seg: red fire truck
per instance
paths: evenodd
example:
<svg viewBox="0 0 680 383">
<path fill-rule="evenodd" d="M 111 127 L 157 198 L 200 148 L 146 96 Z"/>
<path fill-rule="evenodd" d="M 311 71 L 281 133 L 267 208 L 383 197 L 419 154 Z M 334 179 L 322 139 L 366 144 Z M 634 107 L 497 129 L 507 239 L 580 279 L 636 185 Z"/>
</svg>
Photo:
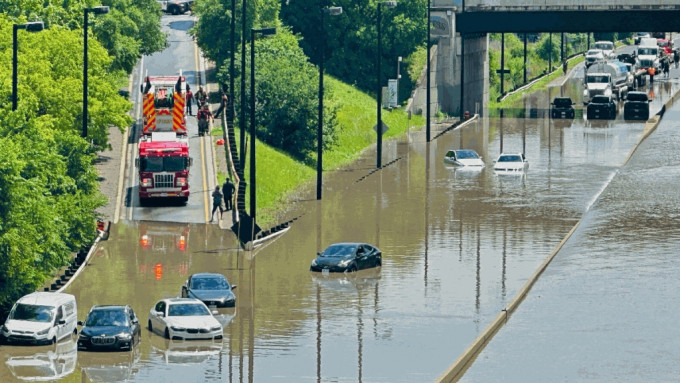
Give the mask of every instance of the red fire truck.
<svg viewBox="0 0 680 383">
<path fill-rule="evenodd" d="M 179 136 L 171 132 L 154 132 L 148 137 L 143 135 L 139 145 L 138 157 L 135 162 L 139 173 L 139 193 L 140 203 L 144 204 L 151 198 L 178 198 L 183 202 L 187 202 L 190 194 L 189 185 L 189 169 L 193 160 L 189 157 L 189 146 L 186 136 Z"/>
<path fill-rule="evenodd" d="M 143 95 L 143 124 L 142 135 L 149 135 L 154 132 L 173 132 L 178 135 L 187 135 L 185 115 L 186 78 L 180 72 L 180 76 L 146 76 L 141 87 L 141 91 Z"/>
</svg>

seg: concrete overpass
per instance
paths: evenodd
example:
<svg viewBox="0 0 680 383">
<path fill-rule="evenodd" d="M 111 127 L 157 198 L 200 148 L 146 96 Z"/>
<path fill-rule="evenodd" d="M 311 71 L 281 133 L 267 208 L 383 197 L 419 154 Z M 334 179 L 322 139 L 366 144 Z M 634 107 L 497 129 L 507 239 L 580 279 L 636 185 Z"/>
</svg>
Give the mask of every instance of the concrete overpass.
<svg viewBox="0 0 680 383">
<path fill-rule="evenodd" d="M 461 111 L 482 112 L 487 109 L 489 90 L 488 33 L 605 32 L 634 32 L 638 31 L 657 32 L 680 31 L 680 0 L 463 0 L 430 0 L 431 37 L 437 49 L 431 55 L 430 115 L 440 111 L 453 115 L 460 115 Z M 423 113 L 426 109 L 426 99 L 416 103 L 423 106 Z"/>
</svg>

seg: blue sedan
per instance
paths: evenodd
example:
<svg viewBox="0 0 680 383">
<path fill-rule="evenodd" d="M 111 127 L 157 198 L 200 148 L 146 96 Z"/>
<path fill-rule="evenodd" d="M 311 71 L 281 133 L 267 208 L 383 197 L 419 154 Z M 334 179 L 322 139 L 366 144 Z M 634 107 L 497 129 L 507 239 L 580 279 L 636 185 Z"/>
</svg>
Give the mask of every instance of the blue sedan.
<svg viewBox="0 0 680 383">
<path fill-rule="evenodd" d="M 382 254 L 379 249 L 371 245 L 364 243 L 337 243 L 329 246 L 312 261 L 310 268 L 311 271 L 346 272 L 354 272 L 361 269 L 382 266 Z"/>
</svg>

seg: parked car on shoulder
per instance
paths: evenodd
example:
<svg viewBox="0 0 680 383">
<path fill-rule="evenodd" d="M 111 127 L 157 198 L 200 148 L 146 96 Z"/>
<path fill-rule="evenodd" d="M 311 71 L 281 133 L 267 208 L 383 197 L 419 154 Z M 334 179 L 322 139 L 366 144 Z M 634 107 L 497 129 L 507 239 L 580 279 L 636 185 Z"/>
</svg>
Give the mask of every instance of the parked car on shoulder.
<svg viewBox="0 0 680 383">
<path fill-rule="evenodd" d="M 169 13 L 175 15 L 184 14 L 192 9 L 194 0 L 157 0 L 161 5 L 161 10 L 166 13 Z"/>
<path fill-rule="evenodd" d="M 612 95 L 598 95 L 593 97 L 587 107 L 587 119 L 615 119 L 617 112 L 617 103 Z"/>
<path fill-rule="evenodd" d="M 182 297 L 195 298 L 201 300 L 208 306 L 223 307 L 234 307 L 236 298 L 232 290 L 237 287 L 230 284 L 224 275 L 217 273 L 197 273 L 190 276 L 182 287 L 181 294 Z"/>
<path fill-rule="evenodd" d="M 337 243 L 329 246 L 322 252 L 317 253 L 318 256 L 311 262 L 310 270 L 320 272 L 354 272 L 361 269 L 382 266 L 382 253 L 377 247 L 364 243 Z"/>
<path fill-rule="evenodd" d="M 141 341 L 141 328 L 137 317 L 132 308 L 128 305 L 95 305 L 90 310 L 84 322 L 79 321 L 78 325 L 83 326 L 80 332 L 78 340 L 78 350 L 131 350 Z"/>
<path fill-rule="evenodd" d="M 528 161 L 523 153 L 502 153 L 494 162 L 494 172 L 505 174 L 506 173 L 521 173 L 528 168 L 529 164 Z"/>
<path fill-rule="evenodd" d="M 596 63 L 605 61 L 605 57 L 603 51 L 599 49 L 589 49 L 585 54 L 585 66 L 588 67 Z"/>
<path fill-rule="evenodd" d="M 447 163 L 463 168 L 483 168 L 485 165 L 481 157 L 477 153 L 477 152 L 471 149 L 459 149 L 455 150 L 450 150 L 445 154 L 444 161 Z"/>
<path fill-rule="evenodd" d="M 556 97 L 551 104 L 552 105 L 551 112 L 551 117 L 554 119 L 564 118 L 569 119 L 573 119 L 575 115 L 574 104 L 570 97 Z"/>
<path fill-rule="evenodd" d="M 649 105 L 651 101 L 648 96 L 647 93 L 639 91 L 633 91 L 628 93 L 626 101 L 624 103 L 624 110 L 623 114 L 625 120 L 647 120 L 649 117 Z"/>
<path fill-rule="evenodd" d="M 77 308 L 75 296 L 70 294 L 53 292 L 33 292 L 19 299 L 11 309 L 4 325 L 0 327 L 0 342 L 32 344 L 54 344 L 67 337 L 77 334 Z"/>
<path fill-rule="evenodd" d="M 213 315 L 219 313 L 215 310 L 211 312 L 207 306 L 200 300 L 193 298 L 169 298 L 158 301 L 150 310 L 148 322 L 148 327 L 149 331 L 161 334 L 168 339 L 223 339 L 223 328 L 221 324 Z"/>
</svg>

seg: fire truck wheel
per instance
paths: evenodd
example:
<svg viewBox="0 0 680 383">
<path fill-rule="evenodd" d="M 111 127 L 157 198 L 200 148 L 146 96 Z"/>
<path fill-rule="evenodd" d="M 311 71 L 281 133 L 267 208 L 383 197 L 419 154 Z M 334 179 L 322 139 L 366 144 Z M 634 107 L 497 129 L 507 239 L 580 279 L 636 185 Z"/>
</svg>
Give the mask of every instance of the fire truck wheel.
<svg viewBox="0 0 680 383">
<path fill-rule="evenodd" d="M 183 204 L 187 204 L 188 202 L 189 197 L 181 197 L 180 200 Z"/>
</svg>

